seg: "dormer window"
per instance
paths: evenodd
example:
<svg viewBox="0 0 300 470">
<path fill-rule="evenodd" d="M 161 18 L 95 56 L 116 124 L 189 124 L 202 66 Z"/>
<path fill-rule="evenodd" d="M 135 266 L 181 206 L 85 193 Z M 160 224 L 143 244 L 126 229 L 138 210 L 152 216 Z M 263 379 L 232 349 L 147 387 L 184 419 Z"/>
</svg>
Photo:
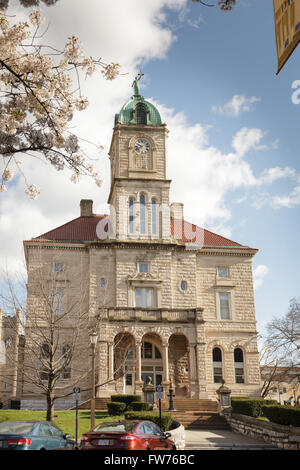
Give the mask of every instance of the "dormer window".
<svg viewBox="0 0 300 470">
<path fill-rule="evenodd" d="M 147 109 L 144 103 L 138 103 L 136 107 L 136 123 L 146 125 L 147 123 Z"/>
</svg>

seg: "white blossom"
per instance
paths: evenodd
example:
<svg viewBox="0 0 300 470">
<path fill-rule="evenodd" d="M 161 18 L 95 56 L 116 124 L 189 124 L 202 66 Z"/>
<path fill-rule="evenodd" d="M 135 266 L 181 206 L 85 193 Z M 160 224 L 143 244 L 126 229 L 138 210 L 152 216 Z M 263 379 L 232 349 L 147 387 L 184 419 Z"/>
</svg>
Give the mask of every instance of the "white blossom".
<svg viewBox="0 0 300 470">
<path fill-rule="evenodd" d="M 29 185 L 25 191 L 26 195 L 27 193 L 28 198 L 33 200 L 37 198 L 40 193 L 38 189 L 35 185 Z"/>
<path fill-rule="evenodd" d="M 39 26 L 44 20 L 42 13 L 39 11 L 34 9 L 30 14 L 29 16 L 32 24 L 35 26 Z"/>
<path fill-rule="evenodd" d="M 2 176 L 2 180 L 6 182 L 12 181 L 10 180 L 14 177 L 13 176 L 14 173 L 9 169 L 8 169 L 4 171 Z"/>
<path fill-rule="evenodd" d="M 81 97 L 77 99 L 75 105 L 77 110 L 81 111 L 87 108 L 89 104 L 89 102 L 87 98 L 86 98 Z"/>
</svg>

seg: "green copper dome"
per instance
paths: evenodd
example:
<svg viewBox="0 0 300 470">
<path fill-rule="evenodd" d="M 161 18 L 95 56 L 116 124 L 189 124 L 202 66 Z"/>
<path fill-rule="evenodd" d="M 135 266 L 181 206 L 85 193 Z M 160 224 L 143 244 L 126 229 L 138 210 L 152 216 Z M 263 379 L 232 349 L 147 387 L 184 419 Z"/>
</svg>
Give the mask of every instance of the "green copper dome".
<svg viewBox="0 0 300 470">
<path fill-rule="evenodd" d="M 115 119 L 116 123 L 125 124 L 133 124 L 138 125 L 140 124 L 154 126 L 161 126 L 162 122 L 160 114 L 156 107 L 152 104 L 144 99 L 144 97 L 140 95 L 138 83 L 142 75 L 141 72 L 135 79 L 132 85 L 134 89 L 134 94 L 129 102 L 126 103 L 122 108 L 119 114 L 116 114 Z"/>
</svg>

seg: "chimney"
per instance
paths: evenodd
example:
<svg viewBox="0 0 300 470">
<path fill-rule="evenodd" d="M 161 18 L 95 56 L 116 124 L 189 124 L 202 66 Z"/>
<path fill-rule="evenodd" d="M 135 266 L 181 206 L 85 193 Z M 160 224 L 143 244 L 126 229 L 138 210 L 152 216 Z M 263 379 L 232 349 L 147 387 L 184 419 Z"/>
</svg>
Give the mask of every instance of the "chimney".
<svg viewBox="0 0 300 470">
<path fill-rule="evenodd" d="M 80 216 L 83 217 L 89 217 L 93 215 L 93 200 L 86 200 L 84 199 L 80 201 Z"/>
<path fill-rule="evenodd" d="M 182 203 L 172 203 L 170 207 L 171 211 L 171 218 L 173 218 L 175 220 L 179 220 L 183 221 L 184 215 L 184 204 Z"/>
</svg>

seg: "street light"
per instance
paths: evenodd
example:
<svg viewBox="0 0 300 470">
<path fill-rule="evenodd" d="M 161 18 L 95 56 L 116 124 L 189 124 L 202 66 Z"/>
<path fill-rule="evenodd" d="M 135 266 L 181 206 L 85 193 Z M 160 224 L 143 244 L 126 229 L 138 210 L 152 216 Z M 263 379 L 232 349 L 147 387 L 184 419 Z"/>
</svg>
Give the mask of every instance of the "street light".
<svg viewBox="0 0 300 470">
<path fill-rule="evenodd" d="M 90 334 L 90 340 L 92 352 L 92 383 L 91 390 L 92 388 L 91 399 L 91 430 L 93 430 L 95 423 L 95 350 L 98 339 L 98 335 L 94 332 Z"/>
</svg>

